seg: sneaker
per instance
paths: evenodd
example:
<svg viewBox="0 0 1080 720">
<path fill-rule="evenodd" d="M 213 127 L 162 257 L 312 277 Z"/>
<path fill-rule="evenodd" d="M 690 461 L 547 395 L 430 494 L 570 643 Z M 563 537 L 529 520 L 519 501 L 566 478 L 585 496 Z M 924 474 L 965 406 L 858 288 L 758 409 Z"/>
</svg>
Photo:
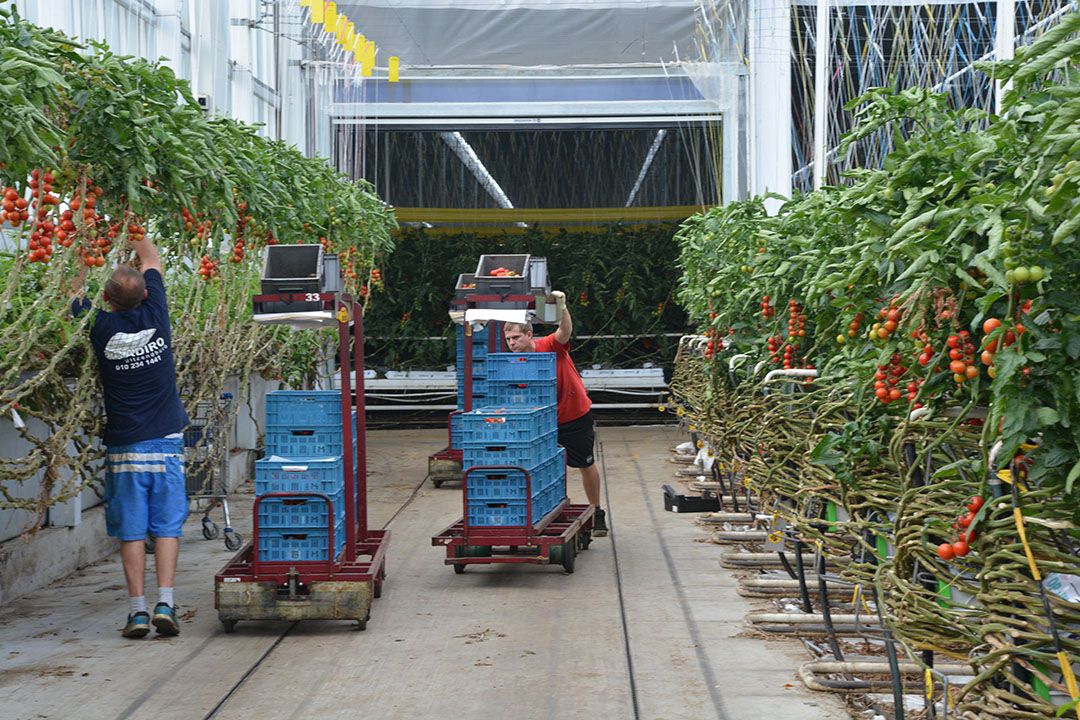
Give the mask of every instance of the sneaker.
<svg viewBox="0 0 1080 720">
<path fill-rule="evenodd" d="M 608 535 L 608 528 L 606 522 L 606 516 L 605 511 L 601 508 L 597 507 L 594 516 L 592 532 L 593 537 L 604 537 Z"/>
<path fill-rule="evenodd" d="M 153 618 L 153 624 L 159 634 L 166 636 L 175 636 L 179 634 L 179 626 L 174 608 L 165 603 L 159 603 L 155 606 Z"/>
<path fill-rule="evenodd" d="M 148 634 L 150 627 L 150 618 L 148 613 L 144 612 L 137 612 L 128 615 L 127 622 L 122 632 L 123 636 L 129 638 L 141 638 Z"/>
</svg>

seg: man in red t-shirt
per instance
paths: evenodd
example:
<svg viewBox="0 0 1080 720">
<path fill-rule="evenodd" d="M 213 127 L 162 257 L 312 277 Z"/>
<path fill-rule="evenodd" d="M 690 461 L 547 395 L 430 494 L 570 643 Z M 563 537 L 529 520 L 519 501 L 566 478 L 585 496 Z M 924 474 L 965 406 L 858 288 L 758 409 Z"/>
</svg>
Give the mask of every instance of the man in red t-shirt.
<svg viewBox="0 0 1080 720">
<path fill-rule="evenodd" d="M 596 506 L 593 536 L 606 536 L 608 531 L 605 513 L 600 507 L 600 473 L 594 462 L 594 427 L 591 409 L 592 403 L 585 390 L 580 376 L 569 354 L 569 345 L 572 332 L 571 316 L 565 305 L 565 294 L 556 290 L 552 295 L 561 313 L 560 323 L 554 334 L 534 339 L 531 324 L 505 323 L 503 330 L 507 346 L 511 352 L 554 352 L 556 357 L 558 443 L 566 450 L 567 464 L 580 470 L 585 493 L 590 504 Z"/>
</svg>

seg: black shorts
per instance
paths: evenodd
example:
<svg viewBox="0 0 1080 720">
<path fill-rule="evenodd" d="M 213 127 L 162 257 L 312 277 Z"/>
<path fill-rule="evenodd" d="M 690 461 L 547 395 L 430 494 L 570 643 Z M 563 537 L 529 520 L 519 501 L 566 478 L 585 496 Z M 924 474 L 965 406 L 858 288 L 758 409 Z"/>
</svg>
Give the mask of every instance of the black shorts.
<svg viewBox="0 0 1080 720">
<path fill-rule="evenodd" d="M 591 410 L 579 418 L 558 426 L 558 444 L 564 448 L 566 452 L 567 463 L 570 467 L 579 468 L 591 467 L 594 463 L 594 448 L 595 436 L 593 418 Z"/>
</svg>

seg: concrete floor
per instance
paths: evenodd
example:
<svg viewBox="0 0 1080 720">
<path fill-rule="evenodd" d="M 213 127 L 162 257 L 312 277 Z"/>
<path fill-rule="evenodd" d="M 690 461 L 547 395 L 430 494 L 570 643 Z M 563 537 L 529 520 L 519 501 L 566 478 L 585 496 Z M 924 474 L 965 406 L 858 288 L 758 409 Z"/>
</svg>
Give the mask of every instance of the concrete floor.
<svg viewBox="0 0 1080 720">
<path fill-rule="evenodd" d="M 431 547 L 429 537 L 461 515 L 460 491 L 455 483 L 436 490 L 428 483 L 392 523 L 387 582 L 364 633 L 344 623 L 305 621 L 282 637 L 286 624 L 240 622 L 234 635 L 225 635 L 213 609 L 212 576 L 231 555 L 219 540 L 203 541 L 196 516 L 190 519 L 182 545 L 177 597 L 183 623 L 179 638 L 122 639 L 126 602 L 119 559 L 103 562 L 0 609 L 0 718 L 204 718 L 240 719 L 309 718 L 560 718 L 727 719 L 813 720 L 849 717 L 837 698 L 808 692 L 797 683 L 793 670 L 807 656 L 799 644 L 743 637 L 743 616 L 754 607 L 735 592 L 736 578 L 717 564 L 718 546 L 706 543 L 692 516 L 664 513 L 660 487 L 673 479 L 668 449 L 682 439 L 673 428 L 601 428 L 612 536 L 596 539 L 569 576 L 556 567 L 517 565 L 473 566 L 460 576 L 442 564 L 443 550 Z M 412 493 L 426 472 L 426 454 L 441 447 L 437 431 L 382 431 L 369 434 L 372 526 L 382 526 Z M 250 495 L 234 501 L 240 533 L 250 529 Z M 572 498 L 582 498 L 575 470 L 570 483 Z M 148 600 L 154 603 L 156 591 L 151 571 L 148 581 Z"/>
</svg>

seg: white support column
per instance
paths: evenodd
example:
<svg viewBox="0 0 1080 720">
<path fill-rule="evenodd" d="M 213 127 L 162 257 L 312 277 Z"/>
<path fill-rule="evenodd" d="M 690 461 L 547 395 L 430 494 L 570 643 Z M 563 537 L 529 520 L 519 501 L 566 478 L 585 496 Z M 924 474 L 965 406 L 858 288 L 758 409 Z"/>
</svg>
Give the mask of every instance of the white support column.
<svg viewBox="0 0 1080 720">
<path fill-rule="evenodd" d="M 790 197 L 792 168 L 791 40 L 791 0 L 750 0 L 749 22 L 750 109 L 748 123 L 750 154 L 750 192 L 755 195 L 772 192 Z M 770 201 L 770 210 L 776 210 L 776 203 Z"/>
<path fill-rule="evenodd" d="M 995 46 L 995 60 L 1000 61 L 1013 59 L 1015 51 L 1015 0 L 997 0 L 996 5 L 997 12 Z M 995 110 L 999 115 L 1002 111 L 1003 99 L 1011 84 L 998 81 L 995 84 Z"/>
<path fill-rule="evenodd" d="M 179 78 L 184 76 L 184 70 L 182 66 L 182 25 L 180 15 L 180 0 L 156 0 L 157 21 L 156 26 L 157 37 L 156 39 L 157 55 L 166 58 L 165 64 L 169 66 Z"/>
<path fill-rule="evenodd" d="M 826 157 L 827 149 L 827 127 L 829 104 L 828 88 L 829 52 L 831 44 L 829 16 L 830 5 L 829 0 L 817 0 L 816 6 L 817 10 L 815 45 L 814 143 L 813 164 L 813 187 L 816 191 L 821 188 L 827 177 L 828 162 Z"/>
</svg>

